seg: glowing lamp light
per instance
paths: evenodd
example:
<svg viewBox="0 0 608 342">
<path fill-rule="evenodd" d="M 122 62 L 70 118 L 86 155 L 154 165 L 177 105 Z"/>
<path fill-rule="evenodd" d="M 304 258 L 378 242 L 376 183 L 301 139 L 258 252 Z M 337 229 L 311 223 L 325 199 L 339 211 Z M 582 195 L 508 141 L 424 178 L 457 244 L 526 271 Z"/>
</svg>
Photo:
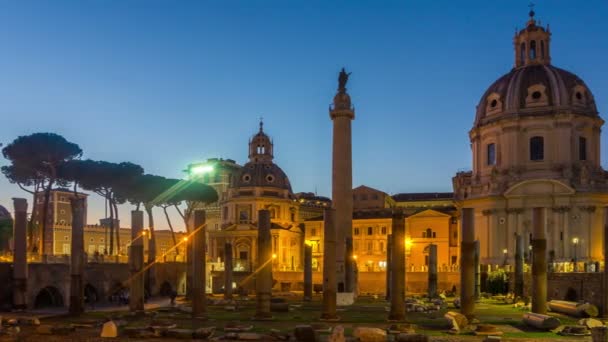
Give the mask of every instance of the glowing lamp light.
<svg viewBox="0 0 608 342">
<path fill-rule="evenodd" d="M 276 254 L 272 254 L 272 258 L 275 259 L 277 258 L 277 255 Z"/>
<path fill-rule="evenodd" d="M 411 247 L 413 243 L 411 239 L 412 238 L 406 238 L 405 242 L 405 246 L 408 248 L 410 248 Z"/>
<path fill-rule="evenodd" d="M 214 169 L 212 165 L 200 165 L 198 166 L 193 167 L 190 169 L 190 173 L 194 175 L 202 175 L 213 171 Z"/>
<path fill-rule="evenodd" d="M 183 241 L 186 241 L 184 242 L 188 241 L 188 237 L 183 237 Z"/>
<path fill-rule="evenodd" d="M 576 245 L 577 244 L 579 243 L 579 239 L 576 237 L 575 236 L 572 240 L 572 243 Z"/>
<path fill-rule="evenodd" d="M 507 254 L 508 252 L 508 250 L 507 249 L 503 249 L 503 254 Z"/>
<path fill-rule="evenodd" d="M 353 255 L 353 259 L 356 260 L 357 260 L 358 255 L 357 257 L 357 255 Z"/>
</svg>

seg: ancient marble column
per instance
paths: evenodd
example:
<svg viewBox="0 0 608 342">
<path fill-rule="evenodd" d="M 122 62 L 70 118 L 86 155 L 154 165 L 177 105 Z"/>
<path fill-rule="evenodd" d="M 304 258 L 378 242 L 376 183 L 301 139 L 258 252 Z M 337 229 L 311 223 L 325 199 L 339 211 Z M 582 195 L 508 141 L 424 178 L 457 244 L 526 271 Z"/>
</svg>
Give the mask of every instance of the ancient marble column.
<svg viewBox="0 0 608 342">
<path fill-rule="evenodd" d="M 340 86 L 333 100 L 333 106 L 330 110 L 330 117 L 333 122 L 332 168 L 332 206 L 335 210 L 336 246 L 337 278 L 337 283 L 341 284 L 344 289 L 352 288 L 352 284 L 346 284 L 347 279 L 351 280 L 354 278 L 352 264 L 346 268 L 345 262 L 346 250 L 346 237 L 352 237 L 352 219 L 353 207 L 352 184 L 352 143 L 351 122 L 354 118 L 354 110 L 351 105 L 351 100 L 346 90 L 345 86 Z M 346 277 L 346 271 L 351 272 L 350 276 Z"/>
<path fill-rule="evenodd" d="M 143 230 L 143 211 L 131 211 L 131 244 L 129 248 L 129 257 L 130 281 L 129 303 L 130 311 L 144 311 L 144 271 L 143 267 L 144 263 L 144 243 L 142 234 Z"/>
<path fill-rule="evenodd" d="M 304 290 L 303 301 L 311 301 L 312 299 L 313 286 L 312 271 L 312 246 L 308 245 L 304 245 Z"/>
<path fill-rule="evenodd" d="M 232 244 L 226 242 L 224 249 L 224 299 L 232 299 L 232 294 L 233 272 L 233 259 Z"/>
<path fill-rule="evenodd" d="M 515 278 L 514 283 L 514 292 L 517 297 L 524 297 L 524 245 L 523 236 L 518 233 L 515 237 L 516 242 L 515 243 L 515 269 L 514 274 Z"/>
<path fill-rule="evenodd" d="M 388 319 L 392 321 L 401 321 L 405 319 L 405 239 L 405 223 L 403 211 L 398 210 L 393 212 L 392 219 L 392 249 L 391 268 L 392 270 L 390 294 L 391 304 Z"/>
<path fill-rule="evenodd" d="M 608 319 L 608 207 L 604 207 L 604 221 L 603 252 L 604 265 L 603 274 L 603 302 L 602 300 L 603 308 L 603 317 Z"/>
<path fill-rule="evenodd" d="M 345 236 L 345 254 L 344 258 L 345 272 L 345 292 L 354 292 L 354 288 L 355 286 L 354 281 L 353 252 L 353 243 L 352 236 Z"/>
<path fill-rule="evenodd" d="M 337 290 L 336 273 L 337 264 L 336 261 L 336 234 L 334 217 L 335 213 L 335 209 L 325 209 L 324 214 L 324 239 L 323 270 L 323 293 L 322 312 L 321 319 L 334 320 L 338 318 L 336 312 L 336 294 Z"/>
<path fill-rule="evenodd" d="M 437 283 L 438 279 L 437 268 L 437 245 L 431 244 L 429 247 L 429 253 L 428 276 L 428 298 L 435 298 L 437 295 Z"/>
<path fill-rule="evenodd" d="M 267 210 L 258 210 L 258 251 L 258 270 L 256 276 L 256 312 L 254 318 L 260 320 L 272 319 L 270 308 L 270 301 L 272 293 L 272 256 L 273 252 L 271 236 L 271 229 L 270 212 Z"/>
<path fill-rule="evenodd" d="M 387 261 L 386 268 L 386 285 L 385 298 L 387 301 L 390 300 L 391 275 L 392 265 L 392 234 L 388 234 L 387 237 L 387 252 L 386 257 Z"/>
<path fill-rule="evenodd" d="M 13 198 L 14 212 L 13 235 L 14 246 L 13 267 L 13 280 L 14 284 L 13 295 L 13 299 L 14 309 L 23 310 L 27 309 L 27 280 L 28 276 L 27 253 L 27 200 L 22 198 Z"/>
<path fill-rule="evenodd" d="M 192 247 L 192 257 L 193 255 L 192 266 L 192 318 L 201 319 L 206 319 L 207 310 L 206 295 L 206 255 L 205 251 L 206 221 L 205 210 L 194 210 L 194 224 Z"/>
<path fill-rule="evenodd" d="M 533 231 L 532 246 L 533 259 L 532 262 L 532 306 L 531 311 L 535 313 L 546 314 L 547 284 L 546 236 L 545 233 L 545 208 L 535 207 L 537 208 L 533 208 L 532 217 L 532 226 Z"/>
<path fill-rule="evenodd" d="M 73 315 L 77 315 L 84 312 L 84 289 L 83 278 L 85 265 L 84 244 L 85 206 L 85 198 L 71 198 L 72 221 L 71 242 L 71 254 L 70 273 L 71 277 L 70 290 L 70 294 L 69 313 Z"/>
<path fill-rule="evenodd" d="M 474 277 L 475 281 L 474 294 L 475 299 L 479 299 L 481 290 L 481 276 L 480 253 L 480 244 L 479 240 L 475 240 L 474 259 L 474 270 L 475 274 Z"/>
<path fill-rule="evenodd" d="M 463 208 L 461 215 L 462 219 L 461 264 L 460 298 L 461 312 L 464 315 L 469 319 L 474 317 L 475 301 L 475 255 L 475 239 L 474 216 L 474 208 Z"/>
</svg>

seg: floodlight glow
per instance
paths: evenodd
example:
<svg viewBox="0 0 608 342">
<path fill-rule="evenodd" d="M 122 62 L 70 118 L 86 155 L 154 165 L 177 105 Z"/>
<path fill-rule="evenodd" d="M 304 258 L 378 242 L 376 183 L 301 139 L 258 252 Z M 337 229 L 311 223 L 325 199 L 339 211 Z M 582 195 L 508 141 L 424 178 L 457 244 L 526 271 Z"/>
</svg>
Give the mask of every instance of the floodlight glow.
<svg viewBox="0 0 608 342">
<path fill-rule="evenodd" d="M 578 244 L 579 240 L 576 236 L 575 238 L 572 239 L 573 244 Z"/>
<path fill-rule="evenodd" d="M 190 168 L 190 172 L 191 174 L 200 175 L 207 173 L 212 172 L 214 169 L 212 165 L 201 165 Z"/>
</svg>

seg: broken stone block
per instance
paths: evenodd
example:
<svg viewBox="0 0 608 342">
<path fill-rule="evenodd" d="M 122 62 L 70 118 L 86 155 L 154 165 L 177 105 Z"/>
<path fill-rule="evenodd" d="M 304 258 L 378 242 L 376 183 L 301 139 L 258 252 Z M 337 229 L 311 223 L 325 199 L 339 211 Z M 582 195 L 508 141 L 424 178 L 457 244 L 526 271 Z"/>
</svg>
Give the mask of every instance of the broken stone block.
<svg viewBox="0 0 608 342">
<path fill-rule="evenodd" d="M 401 333 L 397 335 L 396 341 L 399 342 L 427 342 L 429 341 L 429 337 L 425 335 L 421 334 L 411 333 Z"/>
<path fill-rule="evenodd" d="M 405 324 L 393 324 L 388 328 L 389 332 L 390 333 L 397 334 L 401 333 L 406 334 L 414 334 L 416 326 L 412 324 L 408 324 L 404 323 Z"/>
<path fill-rule="evenodd" d="M 165 334 L 164 336 L 166 337 L 178 339 L 192 339 L 193 335 L 193 330 L 191 329 L 180 329 L 174 328 L 172 329 L 168 329 Z"/>
<path fill-rule="evenodd" d="M 480 336 L 496 336 L 504 334 L 502 333 L 504 332 L 498 330 L 496 326 L 489 324 L 478 324 L 474 332 L 475 335 Z"/>
<path fill-rule="evenodd" d="M 600 327 L 605 325 L 600 321 L 596 319 L 590 318 L 585 318 L 578 321 L 579 326 L 580 325 L 585 326 L 589 329 L 591 329 L 595 327 Z"/>
<path fill-rule="evenodd" d="M 361 342 L 385 342 L 387 338 L 387 334 L 385 330 L 377 328 L 365 327 L 358 327 L 354 329 L 353 335 Z"/>
<path fill-rule="evenodd" d="M 583 336 L 590 335 L 590 333 L 586 326 L 580 326 L 577 325 L 573 326 L 566 326 L 558 333 L 559 335 L 568 336 Z"/>
<path fill-rule="evenodd" d="M 251 325 L 247 326 L 234 323 L 229 323 L 225 325 L 224 330 L 226 332 L 245 332 L 249 331 L 253 329 L 253 326 Z"/>
<path fill-rule="evenodd" d="M 103 324 L 101 333 L 100 337 L 105 338 L 116 338 L 118 335 L 118 329 L 117 324 L 113 321 L 109 321 Z"/>
<path fill-rule="evenodd" d="M 294 334 L 297 342 L 316 342 L 316 337 L 315 332 L 312 327 L 313 326 L 307 325 L 297 325 L 294 330 Z"/>
<path fill-rule="evenodd" d="M 465 316 L 460 313 L 453 311 L 449 311 L 443 316 L 447 319 L 451 326 L 451 330 L 452 329 L 456 331 L 459 331 L 465 328 L 468 324 L 468 320 Z"/>
<path fill-rule="evenodd" d="M 256 333 L 244 332 L 242 333 L 238 333 L 237 336 L 238 340 L 251 341 L 258 341 L 263 339 L 263 335 Z"/>
<path fill-rule="evenodd" d="M 202 339 L 206 339 L 211 338 L 214 333 L 216 328 L 214 327 L 202 327 L 204 328 L 199 328 L 195 330 L 193 334 L 193 338 Z"/>
<path fill-rule="evenodd" d="M 334 327 L 334 328 L 331 335 L 329 336 L 328 341 L 329 342 L 345 342 L 344 330 L 344 326 L 338 325 Z"/>
</svg>

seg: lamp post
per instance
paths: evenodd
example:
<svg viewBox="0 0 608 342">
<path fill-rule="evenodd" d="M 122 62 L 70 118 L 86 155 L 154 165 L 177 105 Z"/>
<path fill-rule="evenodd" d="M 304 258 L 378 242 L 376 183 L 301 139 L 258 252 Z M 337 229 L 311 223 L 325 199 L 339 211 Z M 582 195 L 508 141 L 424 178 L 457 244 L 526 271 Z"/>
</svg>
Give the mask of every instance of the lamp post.
<svg viewBox="0 0 608 342">
<path fill-rule="evenodd" d="M 505 269 L 508 264 L 508 251 L 506 248 L 502 250 L 504 258 L 503 265 L 504 268 L 505 266 Z"/>
<path fill-rule="evenodd" d="M 574 237 L 572 240 L 574 251 L 574 272 L 578 272 L 578 267 L 577 252 L 577 248 L 579 241 L 578 237 Z"/>
</svg>

